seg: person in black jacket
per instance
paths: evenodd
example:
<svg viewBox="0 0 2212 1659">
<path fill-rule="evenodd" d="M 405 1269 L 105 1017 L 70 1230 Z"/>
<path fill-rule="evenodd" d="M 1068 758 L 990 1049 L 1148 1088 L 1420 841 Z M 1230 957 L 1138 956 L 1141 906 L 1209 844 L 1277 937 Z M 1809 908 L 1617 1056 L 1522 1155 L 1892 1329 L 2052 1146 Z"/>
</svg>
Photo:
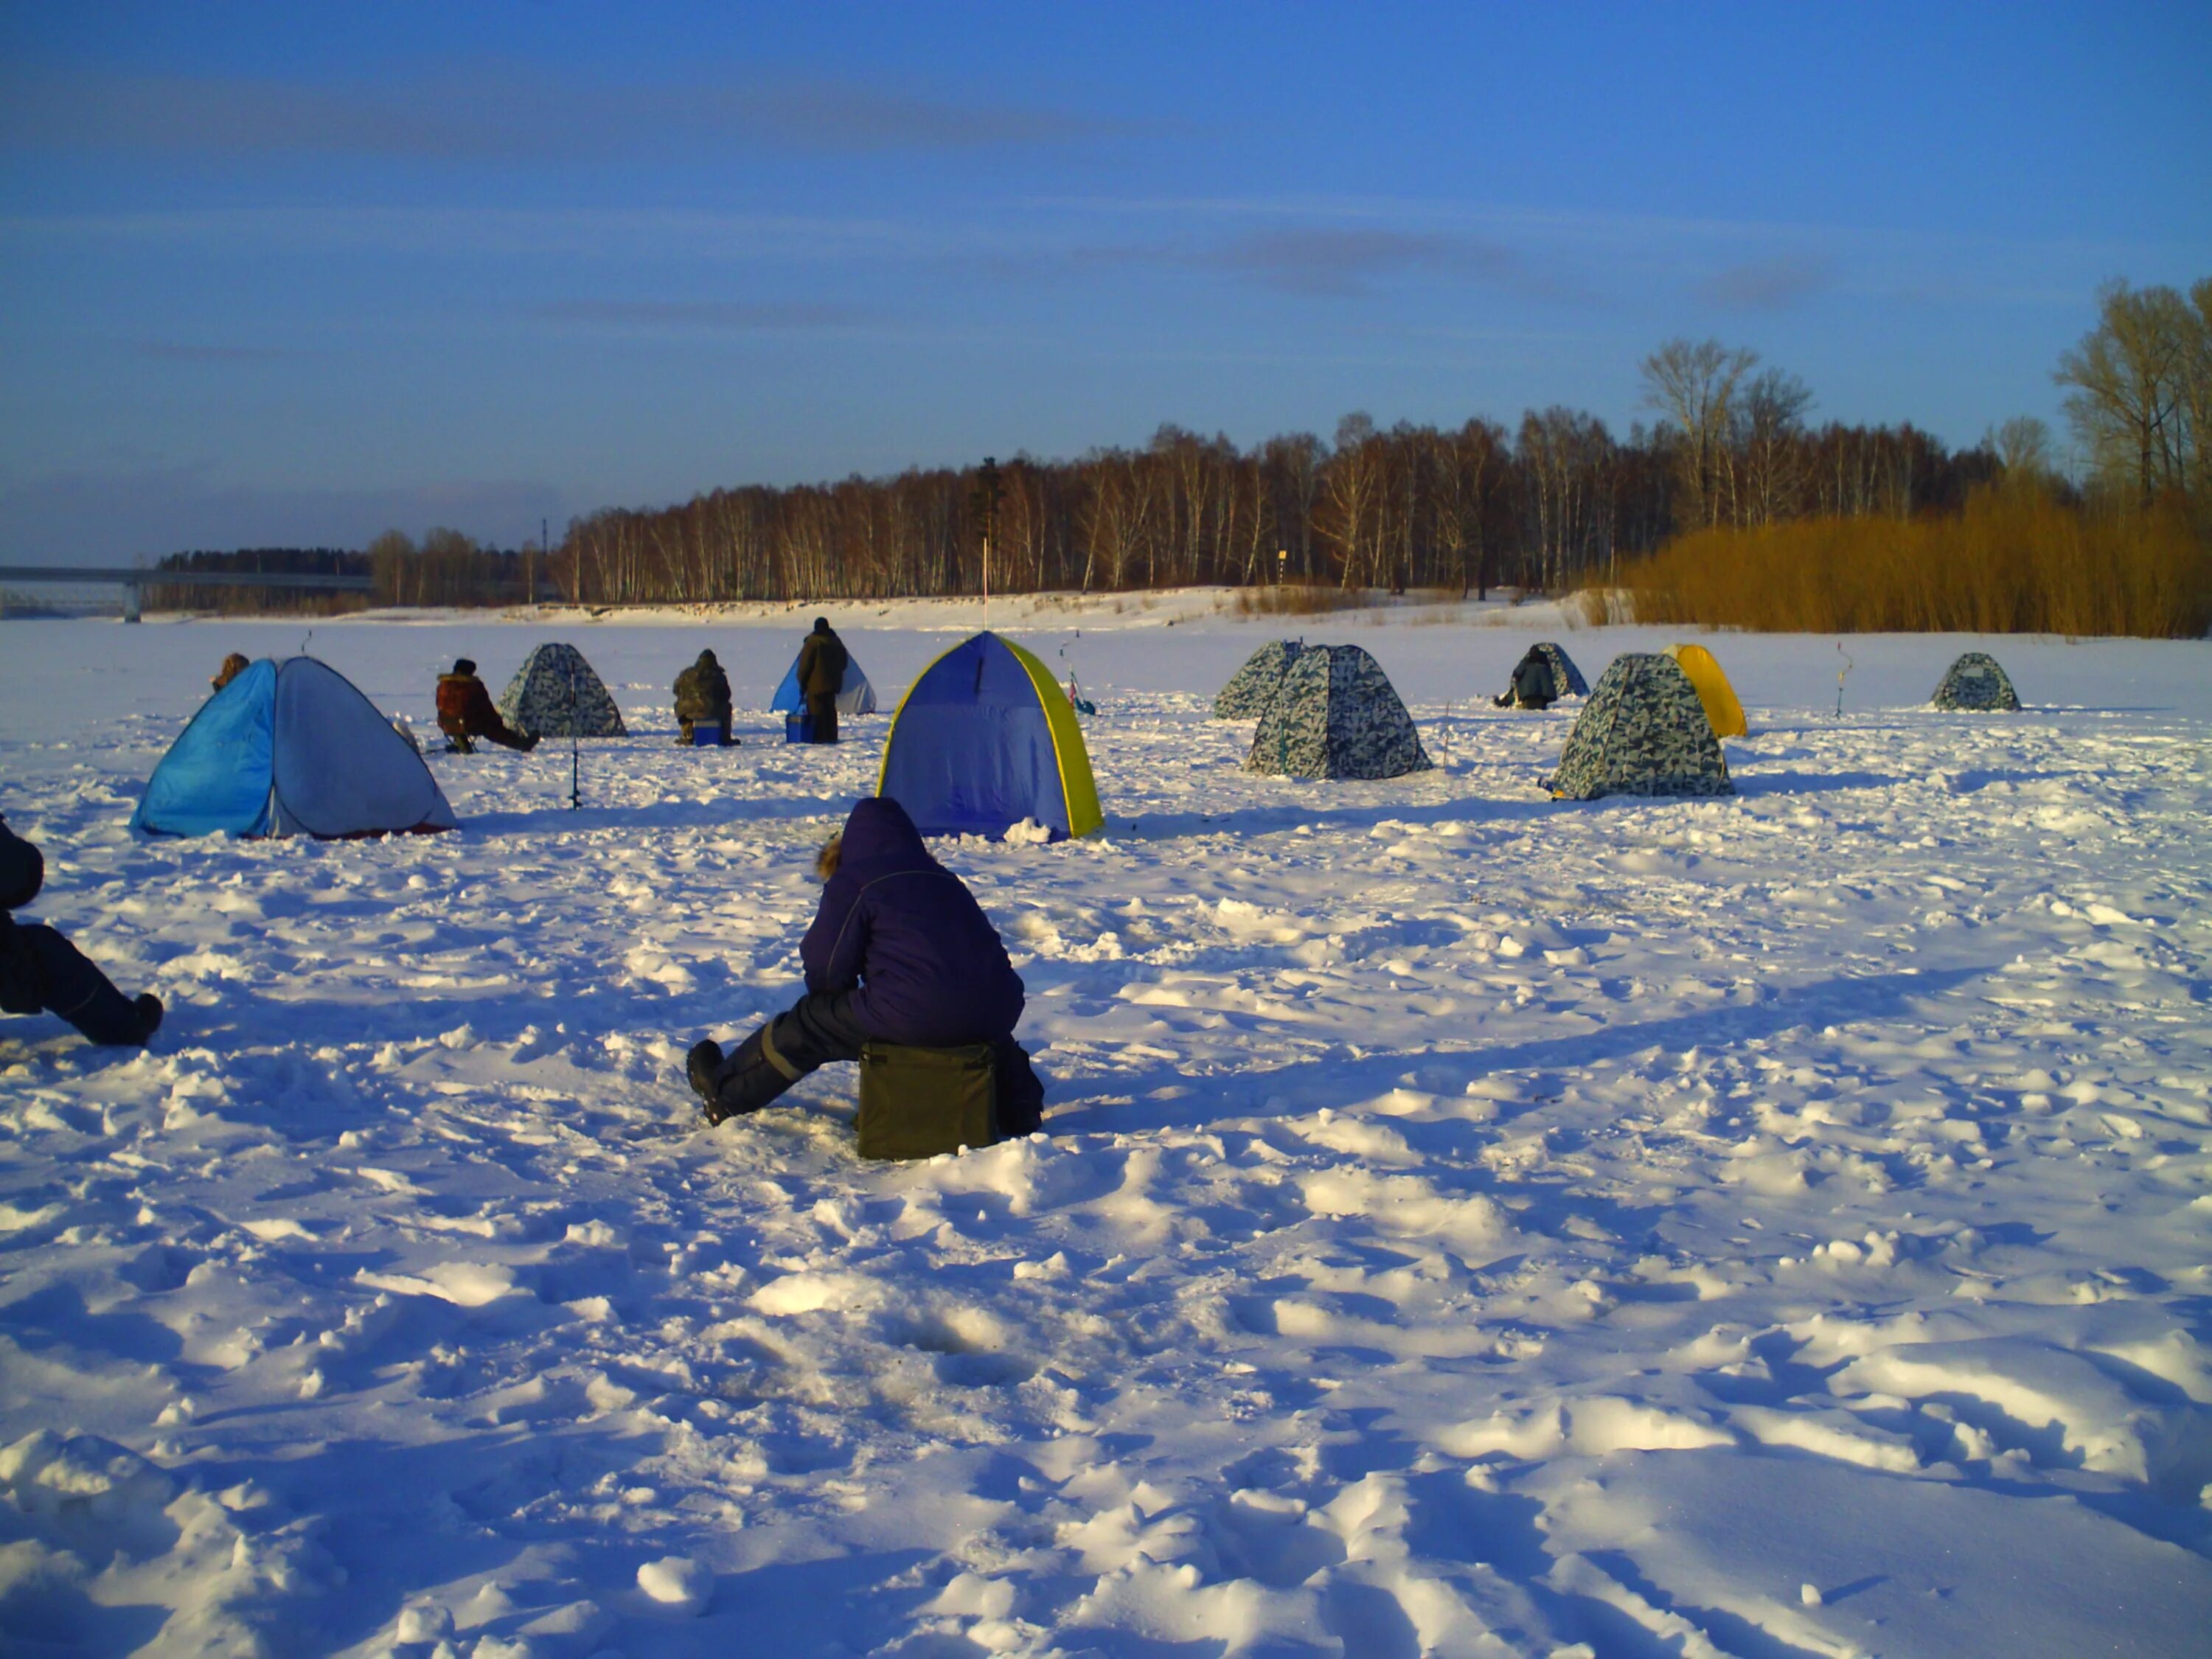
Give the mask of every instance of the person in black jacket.
<svg viewBox="0 0 2212 1659">
<path fill-rule="evenodd" d="M 0 818 L 0 1010 L 26 1015 L 50 1010 L 70 1024 L 94 1044 L 143 1047 L 161 1024 L 163 1005 L 150 993 L 127 1000 L 99 969 L 52 928 L 35 922 L 18 923 L 11 912 L 33 902 L 43 885 L 44 861 L 38 848 L 12 833 Z"/>
<path fill-rule="evenodd" d="M 687 1073 L 711 1124 L 757 1110 L 823 1063 L 858 1060 L 867 1040 L 934 1048 L 988 1043 L 994 1049 L 997 1129 L 1002 1138 L 1031 1133 L 1041 1121 L 1042 1088 L 1013 1031 L 1024 1006 L 1024 988 L 989 919 L 963 884 L 931 856 L 908 813 L 894 799 L 862 799 L 817 864 L 827 882 L 817 915 L 801 945 L 806 994 L 789 1010 L 757 1030 L 726 1057 L 712 1039 L 696 1044 L 687 1058 Z"/>
<path fill-rule="evenodd" d="M 842 690 L 849 659 L 848 651 L 825 617 L 817 617 L 801 648 L 794 673 L 811 718 L 813 743 L 833 744 L 839 742 L 837 698 Z"/>
<path fill-rule="evenodd" d="M 1524 709 L 1544 710 L 1555 700 L 1558 684 L 1551 661 L 1540 651 L 1532 647 L 1517 664 L 1506 692 L 1494 700 L 1494 707 L 1516 706 Z"/>
</svg>

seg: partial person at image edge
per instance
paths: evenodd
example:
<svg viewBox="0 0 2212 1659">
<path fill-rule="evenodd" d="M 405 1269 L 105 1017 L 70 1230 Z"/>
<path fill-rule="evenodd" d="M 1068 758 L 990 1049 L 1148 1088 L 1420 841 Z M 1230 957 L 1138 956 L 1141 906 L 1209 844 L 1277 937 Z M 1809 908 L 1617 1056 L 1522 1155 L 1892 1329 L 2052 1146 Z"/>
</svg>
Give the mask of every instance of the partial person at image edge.
<svg viewBox="0 0 2212 1659">
<path fill-rule="evenodd" d="M 0 817 L 0 1010 L 16 1014 L 56 1013 L 95 1045 L 142 1047 L 159 1027 L 164 1012 L 161 1001 L 149 992 L 127 1000 L 100 969 L 52 927 L 35 922 L 16 922 L 12 912 L 33 902 L 43 887 L 45 861 L 37 846 L 15 835 Z"/>
</svg>

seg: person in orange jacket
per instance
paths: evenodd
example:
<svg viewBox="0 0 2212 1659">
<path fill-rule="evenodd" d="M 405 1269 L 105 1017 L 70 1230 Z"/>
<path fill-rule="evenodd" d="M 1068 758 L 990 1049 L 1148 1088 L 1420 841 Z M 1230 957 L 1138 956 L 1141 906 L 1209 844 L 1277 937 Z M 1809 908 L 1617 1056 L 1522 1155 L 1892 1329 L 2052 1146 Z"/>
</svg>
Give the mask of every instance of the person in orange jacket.
<svg viewBox="0 0 2212 1659">
<path fill-rule="evenodd" d="M 474 660 L 461 657 L 455 661 L 453 671 L 439 678 L 436 699 L 438 723 L 454 752 L 475 753 L 473 739 L 480 737 L 505 747 L 528 753 L 540 740 L 535 733 L 516 733 L 507 726 L 483 684 L 477 676 Z"/>
</svg>

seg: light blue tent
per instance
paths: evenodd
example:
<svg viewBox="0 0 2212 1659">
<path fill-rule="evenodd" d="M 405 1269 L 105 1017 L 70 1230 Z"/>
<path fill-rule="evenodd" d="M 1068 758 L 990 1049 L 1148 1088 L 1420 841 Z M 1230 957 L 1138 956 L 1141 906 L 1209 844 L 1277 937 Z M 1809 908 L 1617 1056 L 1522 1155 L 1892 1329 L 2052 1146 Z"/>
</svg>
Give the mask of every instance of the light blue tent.
<svg viewBox="0 0 2212 1659">
<path fill-rule="evenodd" d="M 318 659 L 302 657 L 256 661 L 208 701 L 158 763 L 131 823 L 135 832 L 184 836 L 225 833 L 243 836 L 307 835 L 328 838 L 403 832 L 432 832 L 457 827 L 454 815 L 419 754 L 348 679 Z"/>
<path fill-rule="evenodd" d="M 875 714 L 878 706 L 869 680 L 849 653 L 836 707 L 841 716 Z M 797 681 L 798 659 L 796 655 L 776 689 L 770 704 L 770 711 L 788 714 L 803 712 L 805 701 Z"/>
<path fill-rule="evenodd" d="M 902 700 L 887 740 L 878 793 L 897 800 L 923 834 L 977 834 L 995 837 L 1027 818 L 1046 827 L 1053 840 L 1089 835 L 1103 824 L 1085 741 L 1066 695 L 1041 660 L 1011 642 L 987 631 L 971 637 L 932 662 Z"/>
</svg>

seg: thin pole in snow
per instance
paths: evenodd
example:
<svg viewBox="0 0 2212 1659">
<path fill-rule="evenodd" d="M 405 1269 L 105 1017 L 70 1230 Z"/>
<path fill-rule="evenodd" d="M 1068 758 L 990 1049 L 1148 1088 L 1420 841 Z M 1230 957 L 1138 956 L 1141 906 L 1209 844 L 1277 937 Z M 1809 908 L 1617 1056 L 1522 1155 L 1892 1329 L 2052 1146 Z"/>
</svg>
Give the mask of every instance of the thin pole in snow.
<svg viewBox="0 0 2212 1659">
<path fill-rule="evenodd" d="M 571 810 L 580 810 L 580 802 L 578 708 L 574 664 L 573 659 L 568 666 L 568 717 L 571 731 L 572 753 L 572 780 Z"/>
</svg>

